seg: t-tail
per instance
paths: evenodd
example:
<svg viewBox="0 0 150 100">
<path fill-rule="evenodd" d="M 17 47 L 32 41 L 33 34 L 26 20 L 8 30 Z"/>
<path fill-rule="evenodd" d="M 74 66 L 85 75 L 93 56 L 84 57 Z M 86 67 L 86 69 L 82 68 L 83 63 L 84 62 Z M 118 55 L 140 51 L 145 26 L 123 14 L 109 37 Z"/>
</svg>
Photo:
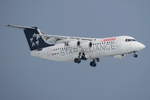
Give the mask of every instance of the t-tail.
<svg viewBox="0 0 150 100">
<path fill-rule="evenodd" d="M 42 34 L 38 28 L 39 27 L 28 27 L 16 25 L 7 25 L 8 27 L 22 29 L 23 30 L 27 40 L 29 46 L 31 51 L 34 50 L 41 50 L 46 47 L 52 46 L 55 44 L 50 44 L 46 43 L 44 39 L 42 38 Z"/>
</svg>

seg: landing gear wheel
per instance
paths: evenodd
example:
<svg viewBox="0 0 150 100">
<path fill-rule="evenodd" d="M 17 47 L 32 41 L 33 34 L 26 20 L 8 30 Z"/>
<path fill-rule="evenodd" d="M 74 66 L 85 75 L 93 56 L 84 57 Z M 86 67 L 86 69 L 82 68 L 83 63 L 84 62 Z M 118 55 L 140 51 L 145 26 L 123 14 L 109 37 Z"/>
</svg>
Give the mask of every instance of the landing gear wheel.
<svg viewBox="0 0 150 100">
<path fill-rule="evenodd" d="M 93 61 L 90 62 L 90 66 L 92 67 L 96 67 L 96 63 L 94 59 Z"/>
<path fill-rule="evenodd" d="M 136 58 L 139 56 L 137 54 L 133 54 L 133 57 Z"/>
<path fill-rule="evenodd" d="M 75 57 L 74 62 L 79 64 L 80 62 L 81 64 L 81 59 L 80 58 L 76 58 Z"/>
</svg>

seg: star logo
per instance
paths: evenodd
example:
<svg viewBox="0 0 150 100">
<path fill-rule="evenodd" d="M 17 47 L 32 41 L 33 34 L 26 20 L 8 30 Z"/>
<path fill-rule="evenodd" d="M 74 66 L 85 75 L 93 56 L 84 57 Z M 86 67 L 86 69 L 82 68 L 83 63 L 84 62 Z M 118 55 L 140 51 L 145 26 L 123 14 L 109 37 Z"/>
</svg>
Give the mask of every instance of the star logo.
<svg viewBox="0 0 150 100">
<path fill-rule="evenodd" d="M 40 45 L 39 44 L 39 40 L 40 36 L 38 34 L 34 33 L 32 37 L 30 39 L 31 44 L 32 42 L 32 47 Z"/>
</svg>

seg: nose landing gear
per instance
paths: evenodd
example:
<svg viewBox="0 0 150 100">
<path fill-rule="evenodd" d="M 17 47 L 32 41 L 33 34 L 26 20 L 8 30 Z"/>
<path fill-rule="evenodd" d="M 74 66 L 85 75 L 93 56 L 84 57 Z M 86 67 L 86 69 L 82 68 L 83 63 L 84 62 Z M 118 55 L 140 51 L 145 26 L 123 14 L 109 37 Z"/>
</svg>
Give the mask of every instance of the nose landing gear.
<svg viewBox="0 0 150 100">
<path fill-rule="evenodd" d="M 136 51 L 133 52 L 133 57 L 136 58 L 138 57 L 138 53 L 137 55 Z"/>
<path fill-rule="evenodd" d="M 137 58 L 138 56 L 135 52 L 133 55 L 134 58 Z"/>
</svg>

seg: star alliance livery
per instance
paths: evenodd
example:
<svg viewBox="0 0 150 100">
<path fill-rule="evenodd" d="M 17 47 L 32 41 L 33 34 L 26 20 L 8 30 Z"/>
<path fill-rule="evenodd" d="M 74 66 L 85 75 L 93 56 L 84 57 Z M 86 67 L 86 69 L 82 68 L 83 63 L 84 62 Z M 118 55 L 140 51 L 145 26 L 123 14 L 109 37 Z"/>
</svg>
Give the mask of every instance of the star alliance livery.
<svg viewBox="0 0 150 100">
<path fill-rule="evenodd" d="M 44 33 L 40 31 L 38 27 L 28 27 L 16 25 L 7 25 L 7 27 L 22 29 L 24 31 L 32 56 L 34 56 L 50 60 L 59 61 L 72 61 L 78 64 L 82 62 L 80 61 L 86 60 L 90 60 L 90 65 L 91 67 L 95 67 L 100 58 L 108 56 L 113 56 L 116 58 L 121 58 L 127 55 L 128 54 L 133 54 L 133 57 L 137 58 L 138 57 L 137 52 L 145 48 L 145 45 L 135 40 L 136 39 L 130 36 L 121 36 L 102 38 L 93 38 L 77 37 L 61 36 L 53 35 L 49 35 Z"/>
</svg>

